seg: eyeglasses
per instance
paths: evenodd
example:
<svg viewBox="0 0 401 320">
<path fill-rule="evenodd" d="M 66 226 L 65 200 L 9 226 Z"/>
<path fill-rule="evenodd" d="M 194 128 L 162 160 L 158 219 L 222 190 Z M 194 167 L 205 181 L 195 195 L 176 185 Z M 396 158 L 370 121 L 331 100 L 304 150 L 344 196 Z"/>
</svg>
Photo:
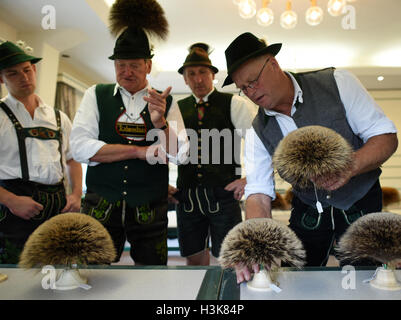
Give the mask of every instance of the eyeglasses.
<svg viewBox="0 0 401 320">
<path fill-rule="evenodd" d="M 243 94 L 241 93 L 243 92 L 244 94 L 248 94 L 248 90 L 251 89 L 255 89 L 258 83 L 258 81 L 262 73 L 265 66 L 270 59 L 270 57 L 268 57 L 264 63 L 256 79 L 249 82 L 249 84 L 247 85 L 242 86 L 240 89 L 239 95 Z"/>
</svg>

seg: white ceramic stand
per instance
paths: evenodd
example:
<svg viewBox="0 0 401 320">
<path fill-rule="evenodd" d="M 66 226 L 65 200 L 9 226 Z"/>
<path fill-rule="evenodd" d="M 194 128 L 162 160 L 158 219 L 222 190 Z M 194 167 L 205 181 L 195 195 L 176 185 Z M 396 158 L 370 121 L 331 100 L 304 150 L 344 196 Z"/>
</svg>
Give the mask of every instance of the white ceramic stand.
<svg viewBox="0 0 401 320">
<path fill-rule="evenodd" d="M 396 279 L 394 271 L 390 269 L 384 269 L 383 267 L 379 267 L 377 271 L 375 279 L 371 280 L 370 283 L 373 287 L 383 290 L 393 290 L 391 291 L 400 290 L 401 288 L 401 287 L 400 283 Z"/>
<path fill-rule="evenodd" d="M 264 291 L 269 291 L 273 289 L 271 287 L 272 281 L 267 271 L 263 269 L 263 270 L 258 271 L 260 272 L 254 274 L 253 279 L 247 283 L 248 288 L 253 290 Z"/>
<path fill-rule="evenodd" d="M 87 284 L 87 279 L 81 276 L 78 270 L 79 269 L 63 269 L 59 275 L 57 280 L 55 284 L 55 289 L 58 290 L 72 290 Z"/>
</svg>

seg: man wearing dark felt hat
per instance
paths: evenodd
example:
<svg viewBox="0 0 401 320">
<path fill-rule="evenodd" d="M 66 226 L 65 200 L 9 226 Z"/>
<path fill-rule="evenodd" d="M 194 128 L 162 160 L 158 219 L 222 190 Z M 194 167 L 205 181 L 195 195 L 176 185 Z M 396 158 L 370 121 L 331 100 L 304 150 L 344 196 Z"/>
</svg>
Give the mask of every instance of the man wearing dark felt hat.
<svg viewBox="0 0 401 320">
<path fill-rule="evenodd" d="M 29 235 L 42 223 L 53 216 L 61 212 L 76 211 L 80 209 L 82 189 L 82 172 L 81 165 L 72 159 L 69 144 L 69 137 L 71 129 L 71 122 L 65 114 L 45 104 L 35 92 L 36 86 L 36 65 L 41 59 L 26 53 L 23 48 L 8 41 L 0 44 L 0 83 L 4 84 L 8 91 L 8 95 L 0 101 L 0 233 L 2 238 L 0 242 L 0 263 L 18 264 L 19 255 Z M 64 184 L 64 177 L 68 172 L 73 192 L 67 196 Z"/>
<path fill-rule="evenodd" d="M 124 249 L 126 240 L 131 244 L 130 254 L 135 264 L 150 265 L 167 265 L 167 219 L 168 169 L 167 160 L 177 162 L 185 155 L 186 134 L 183 121 L 177 104 L 170 95 L 171 87 L 162 92 L 156 90 L 148 83 L 147 76 L 151 71 L 153 54 L 150 34 L 157 34 L 161 39 L 165 37 L 167 25 L 162 8 L 154 0 L 132 1 L 116 0 L 110 11 L 110 30 L 116 37 L 113 53 L 109 58 L 114 63 L 116 83 L 94 85 L 86 91 L 73 122 L 71 141 L 74 157 L 77 161 L 88 164 L 86 179 L 87 191 L 83 201 L 82 212 L 91 215 L 103 224 L 110 234 L 116 248 L 118 261 Z M 184 139 L 177 138 L 182 130 Z"/>
<path fill-rule="evenodd" d="M 293 73 L 282 71 L 276 57 L 281 48 L 281 44 L 268 45 L 251 33 L 247 32 L 238 36 L 228 47 L 225 52 L 228 72 L 224 85 L 234 84 L 250 99 L 259 106 L 259 111 L 246 137 L 245 150 L 245 167 L 247 174 L 247 184 L 245 188 L 246 206 L 246 218 L 271 217 L 271 201 L 275 199 L 272 159 L 275 149 L 282 138 L 298 128 L 310 125 L 319 125 L 333 129 L 347 140 L 354 149 L 352 165 L 349 169 L 331 176 L 317 177 L 312 181 L 319 187 L 316 194 L 313 188 L 300 190 L 294 186 L 290 226 L 302 241 L 307 254 L 307 266 L 325 266 L 332 247 L 350 224 L 362 215 L 372 212 L 381 211 L 382 198 L 379 178 L 381 171 L 379 167 L 395 152 L 398 144 L 395 126 L 385 115 L 366 90 L 354 76 L 345 70 L 330 68 L 305 72 Z M 236 269 L 238 282 L 249 280 L 251 271 L 238 265 Z M 322 204 L 322 211 L 317 207 L 316 196 Z"/>
<path fill-rule="evenodd" d="M 209 55 L 209 46 L 204 43 L 196 43 L 190 46 L 188 55 L 178 72 L 183 75 L 185 82 L 191 89 L 192 95 L 178 101 L 187 131 L 191 129 L 197 138 L 191 139 L 189 134 L 190 145 L 190 163 L 178 166 L 177 187 L 179 191 L 174 195 L 178 198 L 177 211 L 177 229 L 181 255 L 187 258 L 187 265 L 208 265 L 210 261 L 209 244 L 209 238 L 212 244 L 211 251 L 214 256 L 218 258 L 222 241 L 230 229 L 243 220 L 239 203 L 242 197 L 246 179 L 241 177 L 240 148 L 241 139 L 249 128 L 256 113 L 256 106 L 245 99 L 236 95 L 219 92 L 214 86 L 213 81 L 218 70 L 211 62 Z M 217 161 L 213 161 L 215 154 L 220 156 Z M 226 138 L 223 132 L 228 133 L 231 139 Z"/>
</svg>

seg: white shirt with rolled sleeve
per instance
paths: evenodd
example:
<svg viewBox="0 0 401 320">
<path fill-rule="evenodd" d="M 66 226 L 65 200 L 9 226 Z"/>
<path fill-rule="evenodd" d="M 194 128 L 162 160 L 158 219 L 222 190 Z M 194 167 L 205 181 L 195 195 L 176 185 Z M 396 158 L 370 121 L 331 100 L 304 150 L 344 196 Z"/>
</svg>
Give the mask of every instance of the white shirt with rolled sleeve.
<svg viewBox="0 0 401 320">
<path fill-rule="evenodd" d="M 86 91 L 74 119 L 70 140 L 73 156 L 76 161 L 94 166 L 100 163 L 88 160 L 93 157 L 98 151 L 102 147 L 106 144 L 104 141 L 99 140 L 99 113 L 95 89 L 95 85 L 86 90 Z M 122 121 L 134 123 L 143 123 L 143 119 L 139 116 L 147 103 L 143 98 L 151 88 L 150 85 L 139 91 L 134 94 L 130 93 L 117 83 L 114 90 L 114 96 L 119 90 L 126 110 L 125 117 L 120 118 Z M 184 124 L 178 105 L 173 99 L 166 119 L 169 123 L 170 127 L 176 130 L 179 151 L 176 157 L 166 154 L 170 161 L 177 164 L 186 160 L 189 147 Z"/>
<path fill-rule="evenodd" d="M 396 133 L 397 131 L 393 122 L 387 118 L 382 110 L 355 76 L 345 70 L 336 70 L 334 72 L 334 77 L 338 87 L 341 100 L 345 108 L 347 120 L 354 134 L 361 138 L 365 144 L 369 138 L 374 136 L 389 133 Z M 252 127 L 247 133 L 245 140 L 244 161 L 247 178 L 247 184 L 245 188 L 245 199 L 252 194 L 260 193 L 267 195 L 275 200 L 274 170 L 272 164 L 272 160 L 270 155 Z M 267 115 L 275 117 L 284 136 L 298 128 L 292 118 L 283 114 L 272 111 L 264 110 Z M 294 99 L 291 113 L 291 117 L 296 110 L 294 105 L 298 98 L 302 104 L 302 91 L 295 79 L 290 73 L 287 73 L 293 82 L 294 88 Z"/>
</svg>

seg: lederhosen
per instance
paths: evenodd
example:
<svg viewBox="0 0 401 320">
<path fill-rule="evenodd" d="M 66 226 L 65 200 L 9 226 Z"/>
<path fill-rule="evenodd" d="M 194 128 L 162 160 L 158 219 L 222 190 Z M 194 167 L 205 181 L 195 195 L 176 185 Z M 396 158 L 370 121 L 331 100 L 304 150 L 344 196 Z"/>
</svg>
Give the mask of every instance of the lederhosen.
<svg viewBox="0 0 401 320">
<path fill-rule="evenodd" d="M 0 204 L 0 263 L 17 263 L 19 255 L 29 235 L 42 223 L 60 212 L 66 206 L 66 195 L 63 181 L 53 185 L 48 185 L 30 181 L 26 147 L 25 142 L 25 138 L 31 138 L 47 140 L 59 140 L 59 147 L 61 168 L 63 168 L 62 159 L 62 136 L 60 112 L 55 109 L 56 120 L 57 124 L 57 130 L 44 127 L 23 128 L 21 124 L 14 114 L 5 103 L 0 103 L 0 106 L 7 115 L 13 124 L 16 131 L 19 149 L 22 177 L 21 179 L 0 180 L 0 186 L 13 193 L 19 196 L 26 196 L 31 197 L 37 202 L 42 204 L 44 208 L 38 215 L 28 221 L 15 215 L 5 206 Z"/>
<path fill-rule="evenodd" d="M 234 197 L 233 192 L 223 189 L 226 185 L 239 178 L 236 174 L 236 170 L 241 166 L 234 161 L 239 158 L 239 148 L 235 143 L 240 143 L 240 139 L 235 139 L 235 127 L 231 120 L 231 105 L 232 95 L 215 90 L 210 94 L 207 103 L 197 103 L 193 95 L 178 101 L 179 107 L 186 127 L 197 132 L 197 139 L 192 139 L 188 136 L 191 146 L 191 153 L 196 150 L 198 157 L 197 163 L 190 163 L 178 166 L 177 187 L 180 191 L 175 195 L 179 202 L 177 209 L 177 219 L 178 235 L 181 256 L 187 257 L 198 253 L 209 247 L 209 238 L 211 238 L 212 246 L 211 251 L 214 256 L 218 258 L 222 242 L 228 231 L 242 220 L 240 204 Z M 217 136 L 225 130 L 231 133 L 231 141 L 227 142 L 222 134 L 219 138 L 219 149 L 212 137 L 202 136 L 202 130 L 214 130 Z M 198 119 L 198 111 L 199 107 L 204 107 L 204 114 L 202 118 Z M 220 162 L 213 164 L 213 158 L 214 153 L 219 154 Z M 202 145 L 205 141 L 209 147 L 209 151 L 205 152 Z M 225 156 L 230 152 L 231 157 L 227 162 Z"/>
</svg>

